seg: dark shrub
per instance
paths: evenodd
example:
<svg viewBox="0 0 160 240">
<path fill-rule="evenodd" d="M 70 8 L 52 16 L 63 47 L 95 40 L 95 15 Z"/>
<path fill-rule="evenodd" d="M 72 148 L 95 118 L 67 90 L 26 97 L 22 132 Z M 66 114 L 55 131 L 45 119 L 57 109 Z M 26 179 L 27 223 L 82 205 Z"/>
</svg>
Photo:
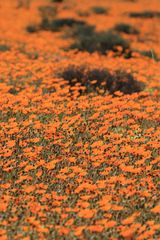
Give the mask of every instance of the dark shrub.
<svg viewBox="0 0 160 240">
<path fill-rule="evenodd" d="M 52 31 L 58 31 L 62 28 L 66 26 L 69 27 L 71 27 L 75 25 L 83 25 L 84 23 L 84 21 L 76 20 L 72 18 L 63 18 L 59 19 L 54 19 L 56 20 L 52 21 L 51 26 L 50 26 Z"/>
<path fill-rule="evenodd" d="M 48 18 L 43 18 L 40 25 L 39 24 L 39 29 L 42 30 L 50 31 L 50 27 L 51 23 L 49 22 Z"/>
<path fill-rule="evenodd" d="M 66 32 L 65 36 L 67 37 L 82 38 L 88 35 L 91 36 L 93 36 L 95 33 L 95 27 L 84 22 L 84 24 L 78 24 L 74 26 L 73 27 L 69 32 Z"/>
<path fill-rule="evenodd" d="M 143 83 L 136 80 L 135 80 L 133 76 L 129 73 L 124 72 L 124 71 L 119 70 L 115 72 L 112 77 L 114 78 L 108 80 L 109 92 L 113 94 L 114 92 L 119 91 L 123 92 L 125 94 L 131 94 L 135 92 L 139 92 L 143 90 L 145 86 Z"/>
<path fill-rule="evenodd" d="M 132 56 L 133 51 L 131 49 L 127 49 L 127 51 L 123 54 L 125 55 L 123 55 L 125 59 L 130 59 Z"/>
<path fill-rule="evenodd" d="M 84 21 L 76 20 L 72 18 L 59 18 L 61 19 L 56 19 L 50 22 L 49 23 L 48 19 L 43 19 L 41 24 L 40 27 L 40 28 L 44 30 L 55 31 L 60 31 L 61 29 L 62 28 L 66 26 L 69 27 L 71 27 L 75 25 L 82 25 L 86 23 Z"/>
<path fill-rule="evenodd" d="M 75 41 L 76 42 L 71 45 L 71 49 L 77 49 L 81 51 L 87 51 L 91 53 L 97 51 L 105 55 L 106 51 L 111 50 L 116 51 L 115 48 L 117 46 L 121 46 L 124 54 L 125 50 L 129 48 L 129 43 L 125 40 L 119 35 L 112 32 L 113 31 L 101 32 L 94 32 L 93 30 L 89 30 L 91 31 L 90 34 L 84 35 L 86 34 L 83 34 L 77 35 L 77 37 Z"/>
<path fill-rule="evenodd" d="M 90 70 L 83 66 L 78 67 L 71 65 L 61 73 L 58 74 L 58 76 L 68 81 L 69 86 L 74 86 L 78 83 L 80 83 L 81 86 L 85 86 L 86 88 L 84 91 L 80 90 L 80 94 L 94 92 L 98 90 L 97 88 L 98 86 L 100 90 L 101 88 L 101 83 L 107 79 L 111 77 L 111 76 L 107 70 L 102 70 L 96 69 Z M 92 84 L 92 80 L 96 80 L 98 81 L 94 84 Z"/>
<path fill-rule="evenodd" d="M 57 13 L 57 9 L 55 7 L 51 6 L 40 6 L 39 9 L 40 14 L 41 18 L 42 19 L 40 24 L 39 29 L 44 30 L 50 30 L 50 26 L 53 20 L 54 20 Z"/>
<path fill-rule="evenodd" d="M 85 11 L 78 10 L 77 13 L 78 15 L 82 17 L 86 17 L 89 16 L 89 12 Z"/>
<path fill-rule="evenodd" d="M 62 0 L 51 0 L 52 3 L 62 3 L 64 1 Z"/>
<path fill-rule="evenodd" d="M 40 15 L 42 19 L 44 19 L 53 20 L 57 13 L 57 9 L 53 6 L 40 6 L 39 9 Z"/>
<path fill-rule="evenodd" d="M 34 33 L 38 31 L 38 29 L 36 25 L 29 25 L 26 27 L 26 31 L 30 33 Z"/>
<path fill-rule="evenodd" d="M 123 23 L 119 23 L 121 24 L 117 24 L 114 28 L 114 30 L 119 31 L 117 32 L 122 32 L 128 34 L 138 34 L 139 32 L 137 29 L 129 24 Z"/>
<path fill-rule="evenodd" d="M 91 11 L 96 14 L 106 14 L 108 11 L 106 8 L 98 6 L 95 6 L 91 8 Z"/>
<path fill-rule="evenodd" d="M 146 11 L 142 12 L 133 12 L 129 13 L 130 18 L 131 17 L 138 18 L 147 18 L 160 17 L 160 12 L 158 11 Z"/>
<path fill-rule="evenodd" d="M 62 72 L 58 73 L 58 77 L 60 77 L 66 80 L 68 80 L 68 84 L 75 87 L 76 83 L 80 83 L 80 86 L 85 86 L 87 90 L 83 91 L 80 90 L 80 93 L 99 92 L 99 90 L 104 90 L 104 92 L 107 91 L 111 94 L 114 94 L 114 92 L 119 91 L 123 92 L 125 94 L 131 94 L 135 92 L 139 92 L 144 89 L 144 84 L 141 83 L 134 79 L 132 75 L 127 73 L 123 71 L 117 71 L 113 74 L 111 74 L 108 70 L 100 69 L 94 69 L 90 70 L 84 66 L 77 67 L 72 65 L 73 66 L 70 66 Z"/>
<path fill-rule="evenodd" d="M 84 66 L 80 66 L 78 69 L 76 66 L 72 65 L 70 66 L 61 73 L 58 73 L 58 76 L 64 78 L 62 79 L 68 80 L 70 85 L 73 86 L 74 84 L 72 80 L 76 79 L 77 82 L 83 81 L 85 68 Z"/>
<path fill-rule="evenodd" d="M 14 88 L 11 88 L 8 92 L 13 95 L 17 95 L 19 92 L 16 88 L 12 87 Z"/>
<path fill-rule="evenodd" d="M 112 31 L 109 31 L 105 32 L 97 33 L 97 39 L 96 37 L 97 45 L 97 49 L 99 45 L 100 46 L 99 49 L 100 52 L 105 53 L 107 49 L 108 50 L 112 50 L 114 51 L 116 46 L 121 46 L 123 50 L 124 51 L 129 48 L 129 43 L 125 40 L 119 35 L 111 32 Z"/>
<path fill-rule="evenodd" d="M 8 50 L 10 50 L 10 46 L 4 44 L 0 44 L 0 52 L 10 51 Z"/>
</svg>

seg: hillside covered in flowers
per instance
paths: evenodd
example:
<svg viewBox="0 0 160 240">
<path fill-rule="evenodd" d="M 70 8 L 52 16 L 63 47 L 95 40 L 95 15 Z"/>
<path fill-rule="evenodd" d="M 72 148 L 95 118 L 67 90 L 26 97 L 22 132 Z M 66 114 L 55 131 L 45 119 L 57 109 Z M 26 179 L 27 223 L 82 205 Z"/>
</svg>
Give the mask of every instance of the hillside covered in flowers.
<svg viewBox="0 0 160 240">
<path fill-rule="evenodd" d="M 6 0 L 0 2 L 0 240 L 92 240 L 147 240 L 160 238 L 160 197 L 159 193 L 160 167 L 160 47 L 160 0 L 91 0 Z"/>
</svg>

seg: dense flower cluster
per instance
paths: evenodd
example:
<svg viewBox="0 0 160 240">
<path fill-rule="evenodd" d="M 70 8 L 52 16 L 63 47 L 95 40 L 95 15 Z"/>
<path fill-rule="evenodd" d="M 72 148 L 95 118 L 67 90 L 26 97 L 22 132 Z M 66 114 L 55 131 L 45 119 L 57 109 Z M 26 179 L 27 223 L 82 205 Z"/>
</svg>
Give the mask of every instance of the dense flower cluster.
<svg viewBox="0 0 160 240">
<path fill-rule="evenodd" d="M 6 0 L 0 7 L 0 111 L 0 239 L 94 239 L 135 239 L 139 240 L 148 239 L 158 239 L 160 226 L 159 219 L 160 206 L 158 185 L 159 181 L 160 143 L 160 100 L 160 67 L 158 42 L 160 31 L 160 26 L 156 16 L 149 19 L 131 18 L 127 12 L 144 11 L 144 2 L 150 10 L 156 11 L 160 6 L 158 0 L 151 1 L 147 0 L 131 1 L 115 0 L 116 4 L 106 0 L 98 1 L 75 0 L 63 1 L 48 1 L 49 6 L 55 7 L 59 18 L 73 18 L 86 21 L 89 25 L 95 25 L 98 32 L 108 30 L 123 21 L 130 23 L 140 31 L 135 35 L 122 32 L 123 37 L 130 41 L 132 54 L 129 59 L 119 53 L 119 46 L 116 53 L 111 50 L 104 54 L 97 52 L 90 53 L 86 51 L 66 50 L 73 42 L 73 38 L 65 38 L 63 34 L 72 29 L 65 26 L 60 32 L 47 31 L 27 32 L 25 27 L 29 24 L 39 24 L 40 19 L 38 8 L 47 4 L 45 0 L 30 1 L 30 9 L 16 8 L 16 1 Z M 130 75 L 143 85 L 143 89 L 138 91 L 132 91 L 132 94 L 120 91 Z M 119 71 L 122 79 L 120 83 L 121 87 L 112 93 L 103 87 L 109 81 L 105 74 L 119 78 Z M 66 76 L 66 69 L 77 69 L 81 77 Z M 141 55 L 142 51 L 149 51 L 157 53 L 157 59 Z M 99 69 L 95 79 L 88 77 L 94 69 Z M 100 78 L 101 87 L 92 88 Z M 86 87 L 94 90 L 86 93 Z M 88 85 L 80 84 L 88 80 Z M 116 79 L 110 84 L 116 84 Z"/>
</svg>

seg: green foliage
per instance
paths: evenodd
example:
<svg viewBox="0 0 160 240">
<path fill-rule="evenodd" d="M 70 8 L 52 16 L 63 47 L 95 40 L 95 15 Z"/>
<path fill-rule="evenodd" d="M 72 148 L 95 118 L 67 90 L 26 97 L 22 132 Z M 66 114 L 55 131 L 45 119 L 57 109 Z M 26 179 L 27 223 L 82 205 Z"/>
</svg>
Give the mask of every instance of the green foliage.
<svg viewBox="0 0 160 240">
<path fill-rule="evenodd" d="M 43 18 L 39 26 L 39 30 L 47 30 L 45 31 L 50 30 L 50 25 L 51 25 L 48 19 L 49 18 Z"/>
<path fill-rule="evenodd" d="M 72 27 L 76 25 L 82 25 L 86 23 L 84 21 L 76 20 L 72 18 L 58 18 L 60 19 L 56 19 L 50 22 L 49 23 L 48 19 L 43 19 L 41 24 L 40 27 L 43 30 L 55 31 L 59 31 L 64 27 Z"/>
<path fill-rule="evenodd" d="M 114 30 L 119 31 L 117 32 L 122 32 L 128 34 L 138 34 L 139 32 L 135 27 L 129 24 L 124 23 L 120 23 L 116 25 L 115 24 Z"/>
<path fill-rule="evenodd" d="M 0 44 L 0 52 L 10 51 L 8 50 L 10 50 L 10 46 L 9 46 L 5 44 Z"/>
<path fill-rule="evenodd" d="M 155 61 L 159 61 L 160 60 L 154 50 L 150 50 L 146 51 L 139 51 L 140 54 L 144 56 L 148 57 L 155 60 Z"/>
<path fill-rule="evenodd" d="M 26 28 L 26 31 L 29 33 L 34 33 L 38 31 L 38 29 L 36 25 L 32 24 L 30 26 L 29 24 Z"/>
<path fill-rule="evenodd" d="M 31 52 L 26 52 L 26 56 L 27 55 L 29 59 L 35 60 L 39 58 L 39 53 L 36 51 L 29 51 Z"/>
<path fill-rule="evenodd" d="M 111 50 L 116 51 L 116 47 L 119 46 L 123 47 L 122 48 L 122 52 L 124 53 L 126 49 L 129 49 L 129 42 L 125 40 L 119 35 L 111 31 L 101 32 L 95 32 L 93 28 L 94 27 L 87 27 L 90 31 L 88 34 L 84 34 L 87 30 L 85 25 L 84 30 L 81 26 L 80 33 L 79 35 L 77 30 L 76 33 L 75 41 L 71 46 L 70 48 L 73 49 L 77 49 L 81 51 L 86 51 L 92 53 L 96 51 L 100 52 L 100 53 L 104 54 L 107 52 L 105 51 Z"/>
<path fill-rule="evenodd" d="M 53 20 L 57 13 L 57 11 L 56 7 L 52 6 L 47 6 L 49 5 L 45 6 L 40 6 L 39 9 L 40 15 L 42 19 L 46 19 Z"/>
<path fill-rule="evenodd" d="M 106 14 L 108 12 L 106 8 L 99 6 L 95 6 L 91 8 L 91 11 L 95 14 Z"/>
<path fill-rule="evenodd" d="M 32 24 L 27 26 L 26 29 L 27 32 L 32 33 L 42 30 L 50 30 L 50 26 L 52 22 L 55 18 L 55 17 L 57 14 L 57 8 L 53 6 L 48 6 L 48 5 L 46 6 L 41 6 L 38 8 L 40 15 L 41 19 L 41 23 L 38 25 L 36 25 Z"/>
<path fill-rule="evenodd" d="M 65 33 L 65 37 L 81 38 L 82 38 L 88 35 L 92 36 L 96 33 L 94 32 L 95 27 L 84 22 L 84 24 L 80 24 L 74 25 L 72 29 L 69 31 Z"/>
<path fill-rule="evenodd" d="M 114 94 L 114 92 L 119 91 L 123 92 L 125 94 L 131 94 L 135 92 L 139 92 L 144 89 L 144 84 L 141 83 L 134 79 L 134 77 L 130 74 L 119 70 L 112 74 L 106 69 L 89 69 L 84 66 L 77 67 L 73 65 L 72 65 L 59 74 L 58 72 L 58 77 L 60 77 L 66 80 L 68 80 L 68 83 L 71 87 L 76 85 L 78 82 L 81 86 L 85 86 L 86 88 L 84 91 L 85 93 L 94 92 L 99 92 L 99 90 L 104 90 L 104 92 L 107 91 L 111 94 Z M 82 95 L 83 91 L 80 91 Z M 94 83 L 92 81 L 96 80 Z"/>
<path fill-rule="evenodd" d="M 141 12 L 133 12 L 129 13 L 130 18 L 131 17 L 138 18 L 151 18 L 158 17 L 159 19 L 160 15 L 160 12 L 158 11 L 145 11 Z"/>
<path fill-rule="evenodd" d="M 77 13 L 79 16 L 84 17 L 85 17 L 89 16 L 89 12 L 88 11 L 84 11 L 78 10 Z"/>
<path fill-rule="evenodd" d="M 72 19 L 74 18 L 62 18 L 60 19 L 56 19 L 53 21 L 52 22 L 50 27 L 52 31 L 58 31 L 62 28 L 66 26 L 69 27 L 71 27 L 77 25 L 83 25 L 84 23 L 83 21 Z"/>
<path fill-rule="evenodd" d="M 109 79 L 109 85 L 111 86 L 110 89 L 110 93 L 114 93 L 116 91 L 120 91 L 124 93 L 125 94 L 131 94 L 135 92 L 139 92 L 143 90 L 145 87 L 144 83 L 138 81 L 134 78 L 132 74 L 126 72 L 121 70 L 117 70 L 113 76 L 113 78 L 111 79 Z"/>
</svg>

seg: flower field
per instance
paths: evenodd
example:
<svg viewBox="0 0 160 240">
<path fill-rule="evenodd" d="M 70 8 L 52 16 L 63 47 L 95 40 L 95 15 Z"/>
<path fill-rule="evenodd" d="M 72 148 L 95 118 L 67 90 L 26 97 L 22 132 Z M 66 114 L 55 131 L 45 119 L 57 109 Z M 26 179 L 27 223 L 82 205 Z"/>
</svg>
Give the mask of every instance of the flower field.
<svg viewBox="0 0 160 240">
<path fill-rule="evenodd" d="M 90 1 L 84 0 L 5 0 L 0 3 L 0 240 L 101 240 L 141 240 L 160 239 L 160 117 L 160 0 L 94 0 Z"/>
</svg>

